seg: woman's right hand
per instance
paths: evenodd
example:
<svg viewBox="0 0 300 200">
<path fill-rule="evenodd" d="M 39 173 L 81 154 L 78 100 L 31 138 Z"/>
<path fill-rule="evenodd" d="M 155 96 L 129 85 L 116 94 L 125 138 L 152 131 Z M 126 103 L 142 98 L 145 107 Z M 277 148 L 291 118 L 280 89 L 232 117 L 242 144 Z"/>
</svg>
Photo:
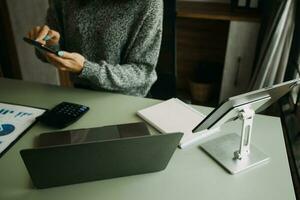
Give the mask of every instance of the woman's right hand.
<svg viewBox="0 0 300 200">
<path fill-rule="evenodd" d="M 52 30 L 46 25 L 45 25 L 41 27 L 40 26 L 34 27 L 27 35 L 29 39 L 35 40 L 39 42 L 44 45 L 50 45 L 48 46 L 58 45 L 59 43 L 60 37 L 60 33 L 56 31 Z"/>
</svg>

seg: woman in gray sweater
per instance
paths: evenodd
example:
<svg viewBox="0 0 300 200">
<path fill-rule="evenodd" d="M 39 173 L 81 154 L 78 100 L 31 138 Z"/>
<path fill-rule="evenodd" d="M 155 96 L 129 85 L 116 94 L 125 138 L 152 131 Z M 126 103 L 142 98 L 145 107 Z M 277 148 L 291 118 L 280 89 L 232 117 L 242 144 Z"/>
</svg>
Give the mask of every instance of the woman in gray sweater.
<svg viewBox="0 0 300 200">
<path fill-rule="evenodd" d="M 163 0 L 49 0 L 49 7 L 47 15 L 46 25 L 42 27 L 36 27 L 28 33 L 29 37 L 53 48 L 62 49 L 58 56 L 50 53 L 43 52 L 42 54 L 38 53 L 41 59 L 50 63 L 60 70 L 72 72 L 72 78 L 75 85 L 100 90 L 112 91 L 130 95 L 142 96 L 146 96 L 157 77 L 155 70 L 159 54 L 162 34 L 163 6 Z"/>
</svg>

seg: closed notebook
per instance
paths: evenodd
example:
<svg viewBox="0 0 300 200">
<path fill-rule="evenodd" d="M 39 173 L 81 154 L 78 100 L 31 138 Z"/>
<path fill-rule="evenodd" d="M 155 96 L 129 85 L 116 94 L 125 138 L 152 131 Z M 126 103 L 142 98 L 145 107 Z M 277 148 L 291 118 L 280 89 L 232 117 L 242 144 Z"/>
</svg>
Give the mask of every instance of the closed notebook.
<svg viewBox="0 0 300 200">
<path fill-rule="evenodd" d="M 155 128 L 162 133 L 169 133 L 180 132 L 185 133 L 181 140 L 179 146 L 180 148 L 184 148 L 191 144 L 200 140 L 208 136 L 214 132 L 214 130 L 206 131 L 202 131 L 198 133 L 193 133 L 192 131 L 206 116 L 200 112 L 176 98 L 171 99 L 163 102 L 150 107 L 144 109 L 137 112 L 138 117 L 139 116 Z"/>
</svg>

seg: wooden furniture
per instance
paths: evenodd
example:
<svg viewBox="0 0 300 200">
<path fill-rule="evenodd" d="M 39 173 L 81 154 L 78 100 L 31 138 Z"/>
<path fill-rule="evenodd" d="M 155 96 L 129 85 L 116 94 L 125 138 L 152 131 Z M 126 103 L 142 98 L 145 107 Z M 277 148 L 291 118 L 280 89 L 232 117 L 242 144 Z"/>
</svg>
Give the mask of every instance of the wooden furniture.
<svg viewBox="0 0 300 200">
<path fill-rule="evenodd" d="M 259 22 L 260 20 L 259 13 L 255 10 L 236 10 L 235 12 L 231 12 L 231 9 L 230 4 L 216 3 L 191 2 L 178 0 L 177 5 L 177 17 L 189 18 L 200 19 L 219 20 L 230 21 L 250 21 Z"/>
<path fill-rule="evenodd" d="M 178 41 L 177 46 L 178 62 L 177 71 L 177 88 L 183 90 L 188 90 L 188 80 L 193 73 L 193 68 L 197 67 L 201 61 L 217 62 L 224 65 L 222 72 L 222 80 L 220 80 L 220 91 L 216 91 L 220 101 L 228 97 L 245 92 L 247 88 L 251 73 L 254 60 L 257 39 L 260 27 L 260 16 L 257 10 L 252 10 L 248 11 L 246 10 L 231 12 L 230 4 L 194 2 L 179 1 L 177 4 L 177 37 Z"/>
<path fill-rule="evenodd" d="M 33 188 L 29 175 L 19 153 L 20 150 L 34 147 L 35 140 L 41 133 L 55 130 L 37 123 L 0 159 L 0 199 L 11 200 L 15 199 L 30 200 L 50 200 L 54 199 L 75 200 L 80 199 L 131 200 L 135 199 L 150 200 L 174 200 L 193 199 L 210 200 L 215 199 L 248 200 L 252 199 L 277 200 L 294 200 L 295 196 L 284 142 L 280 119 L 273 117 L 258 115 L 254 118 L 253 137 L 252 142 L 271 158 L 269 162 L 252 169 L 246 172 L 235 175 L 231 175 L 221 167 L 199 147 L 200 143 L 183 150 L 177 149 L 165 170 L 160 172 L 112 179 L 40 190 Z M 156 100 L 117 94 L 67 88 L 0 78 L 0 102 L 8 102 L 44 108 L 50 108 L 62 101 L 68 101 L 89 106 L 90 110 L 86 115 L 67 129 L 76 129 L 142 121 L 136 116 L 136 111 L 161 102 Z M 234 132 L 240 133 L 240 126 L 237 122 L 222 126 L 222 132 L 211 137 Z M 197 106 L 196 109 L 205 114 L 209 113 L 211 109 L 204 107 Z M 152 134 L 158 134 L 154 129 L 150 129 Z"/>
<path fill-rule="evenodd" d="M 8 10 L 8 8 L 7 1 L 0 1 L 0 55 L 0 63 L 2 66 L 2 72 L 5 77 L 9 78 L 22 79 L 22 74 L 21 72 L 19 58 L 18 60 L 17 55 L 16 42 L 14 37 L 12 24 L 10 22 L 10 14 Z"/>
<path fill-rule="evenodd" d="M 45 23 L 45 16 L 48 6 L 48 0 L 30 0 L 25 2 L 4 0 L 0 2 L 0 28 L 5 29 L 0 34 L 1 35 L 0 42 L 3 55 L 5 64 L 3 64 L 4 67 L 11 66 L 11 68 L 4 68 L 3 71 L 7 78 L 15 78 L 32 81 L 63 85 L 64 86 L 72 86 L 72 85 L 67 72 L 59 72 L 54 68 L 38 60 L 34 52 L 34 48 L 24 43 L 22 39 L 26 34 L 30 30 L 34 27 Z"/>
</svg>

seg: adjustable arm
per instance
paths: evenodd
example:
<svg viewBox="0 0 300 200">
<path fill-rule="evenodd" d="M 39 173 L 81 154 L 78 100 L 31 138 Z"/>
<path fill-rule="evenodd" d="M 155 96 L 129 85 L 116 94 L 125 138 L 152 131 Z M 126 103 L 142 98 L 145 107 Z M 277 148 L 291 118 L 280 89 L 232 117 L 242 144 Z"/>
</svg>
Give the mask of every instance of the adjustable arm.
<svg viewBox="0 0 300 200">
<path fill-rule="evenodd" d="M 243 157 L 248 155 L 249 153 L 250 155 L 250 148 L 251 136 L 252 130 L 253 120 L 255 113 L 252 109 L 248 108 L 243 108 L 240 112 L 238 118 L 243 121 L 243 126 L 241 136 L 240 146 L 239 150 L 234 152 L 234 159 L 239 159 L 240 161 Z"/>
<path fill-rule="evenodd" d="M 260 99 L 256 99 L 246 104 L 234 108 L 231 112 L 227 114 L 229 118 L 234 116 L 243 121 L 243 126 L 241 136 L 236 134 L 227 134 L 212 140 L 208 141 L 201 145 L 203 149 L 219 163 L 231 173 L 235 174 L 253 167 L 258 165 L 271 159 L 253 145 L 250 145 L 251 141 L 252 128 L 253 120 L 255 112 L 253 112 L 268 102 L 271 98 L 270 96 L 266 96 Z"/>
</svg>

